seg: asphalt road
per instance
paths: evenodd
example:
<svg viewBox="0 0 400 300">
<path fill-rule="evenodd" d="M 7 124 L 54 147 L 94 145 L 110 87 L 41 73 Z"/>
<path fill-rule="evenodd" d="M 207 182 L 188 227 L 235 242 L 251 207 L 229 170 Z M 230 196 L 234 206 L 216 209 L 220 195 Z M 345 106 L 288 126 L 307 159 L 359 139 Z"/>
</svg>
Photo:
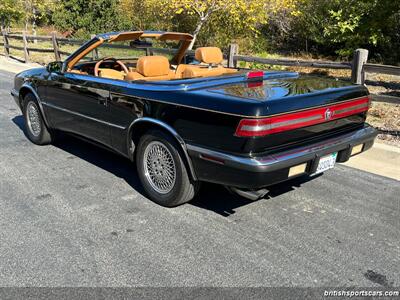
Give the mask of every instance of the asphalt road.
<svg viewBox="0 0 400 300">
<path fill-rule="evenodd" d="M 53 146 L 36 146 L 28 141 L 23 132 L 24 120 L 9 94 L 13 74 L 0 71 L 0 286 L 237 286 L 340 286 L 387 287 L 400 285 L 400 187 L 397 181 L 342 166 L 312 180 L 299 179 L 289 184 L 274 186 L 266 199 L 251 202 L 229 194 L 224 188 L 209 184 L 204 186 L 199 196 L 191 203 L 172 209 L 162 208 L 144 197 L 133 165 L 123 158 L 76 139 L 65 136 Z"/>
</svg>

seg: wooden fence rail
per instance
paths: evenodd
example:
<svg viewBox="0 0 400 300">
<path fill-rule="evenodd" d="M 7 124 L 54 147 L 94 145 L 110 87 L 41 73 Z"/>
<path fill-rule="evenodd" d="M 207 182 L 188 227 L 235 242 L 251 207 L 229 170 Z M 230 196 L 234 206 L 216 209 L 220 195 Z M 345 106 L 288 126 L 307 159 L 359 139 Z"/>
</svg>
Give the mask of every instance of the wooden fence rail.
<svg viewBox="0 0 400 300">
<path fill-rule="evenodd" d="M 238 46 L 235 44 L 231 44 L 228 51 L 228 67 L 237 67 L 238 61 L 252 62 L 271 65 L 292 66 L 335 69 L 350 69 L 352 72 L 351 78 L 353 83 L 360 84 L 364 84 L 365 80 L 365 73 L 376 73 L 400 76 L 400 67 L 396 66 L 373 64 L 367 63 L 368 55 L 368 50 L 364 49 L 359 49 L 355 50 L 352 62 L 337 62 L 314 60 L 302 60 L 280 59 L 266 58 L 238 55 Z"/>
<path fill-rule="evenodd" d="M 365 73 L 377 73 L 400 76 L 400 66 L 383 65 L 367 63 L 368 55 L 368 50 L 362 49 L 355 50 L 352 62 L 338 62 L 314 60 L 302 60 L 282 59 L 264 58 L 251 56 L 239 55 L 238 44 L 230 44 L 226 57 L 228 67 L 237 67 L 239 61 L 264 64 L 269 65 L 292 66 L 317 68 L 338 69 L 347 69 L 351 70 L 351 74 L 352 82 L 358 84 L 363 84 L 365 80 Z M 82 39 L 72 39 L 57 37 L 54 31 L 50 36 L 37 36 L 24 34 L 12 34 L 2 31 L 3 43 L 0 43 L 4 48 L 4 53 L 6 57 L 10 57 L 10 49 L 21 50 L 24 54 L 24 60 L 26 63 L 30 61 L 30 52 L 50 53 L 54 53 L 55 60 L 61 60 L 61 55 L 70 55 L 71 53 L 60 50 L 60 46 L 65 45 L 81 45 L 86 41 Z M 29 47 L 30 41 L 48 41 L 52 43 L 52 48 L 45 49 L 36 47 Z M 145 51 L 147 56 L 156 52 L 168 54 L 174 53 L 172 49 L 149 48 L 143 49 L 136 49 Z M 132 49 L 129 45 L 108 44 L 100 47 L 119 49 Z M 15 46 L 10 44 L 10 39 L 18 40 L 22 40 L 24 46 Z M 97 51 L 93 57 L 98 57 Z M 190 55 L 195 52 L 189 51 Z"/>
</svg>

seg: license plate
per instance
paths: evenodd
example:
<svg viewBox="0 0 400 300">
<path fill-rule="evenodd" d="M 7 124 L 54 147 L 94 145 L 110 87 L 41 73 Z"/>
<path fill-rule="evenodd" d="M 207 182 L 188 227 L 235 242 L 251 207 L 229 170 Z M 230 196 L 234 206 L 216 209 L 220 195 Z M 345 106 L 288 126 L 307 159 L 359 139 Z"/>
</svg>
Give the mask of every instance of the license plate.
<svg viewBox="0 0 400 300">
<path fill-rule="evenodd" d="M 318 174 L 326 171 L 333 168 L 335 164 L 337 156 L 337 152 L 321 157 L 319 161 L 318 166 L 314 174 Z"/>
</svg>

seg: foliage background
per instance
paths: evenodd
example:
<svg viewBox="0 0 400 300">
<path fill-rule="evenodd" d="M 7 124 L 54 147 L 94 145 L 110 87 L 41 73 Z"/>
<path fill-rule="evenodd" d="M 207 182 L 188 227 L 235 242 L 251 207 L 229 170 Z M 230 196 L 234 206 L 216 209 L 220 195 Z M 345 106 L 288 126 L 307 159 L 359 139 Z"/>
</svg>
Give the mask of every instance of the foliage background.
<svg viewBox="0 0 400 300">
<path fill-rule="evenodd" d="M 224 48 L 231 42 L 238 42 L 241 53 L 266 54 L 264 53 L 300 54 L 317 57 L 328 56 L 333 59 L 345 59 L 350 57 L 355 48 L 369 48 L 371 58 L 377 62 L 400 65 L 400 1 L 396 0 L 62 0 L 0 0 L 0 23 L 3 28 L 21 28 L 35 32 L 43 28 L 56 29 L 65 36 L 86 37 L 93 33 L 131 29 L 170 30 L 194 33 L 196 37 L 195 47 L 203 45 L 216 45 Z"/>
</svg>

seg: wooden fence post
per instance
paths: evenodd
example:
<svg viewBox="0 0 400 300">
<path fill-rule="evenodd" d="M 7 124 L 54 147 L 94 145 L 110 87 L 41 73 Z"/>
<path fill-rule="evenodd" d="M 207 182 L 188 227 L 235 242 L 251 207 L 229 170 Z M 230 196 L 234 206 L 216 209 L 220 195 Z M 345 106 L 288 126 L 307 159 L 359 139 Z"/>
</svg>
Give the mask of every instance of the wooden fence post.
<svg viewBox="0 0 400 300">
<path fill-rule="evenodd" d="M 29 63 L 30 62 L 29 57 L 28 44 L 26 36 L 26 32 L 24 30 L 23 33 L 23 43 L 24 59 L 25 63 Z"/>
<path fill-rule="evenodd" d="M 234 59 L 234 56 L 238 55 L 238 45 L 236 44 L 231 44 L 229 45 L 228 56 L 228 60 L 227 64 L 228 68 L 233 68 L 237 67 L 237 60 Z"/>
<path fill-rule="evenodd" d="M 98 48 L 97 46 L 92 52 L 93 61 L 94 60 L 98 60 L 99 57 Z M 96 36 L 95 34 L 91 34 L 91 39 L 92 39 Z"/>
<path fill-rule="evenodd" d="M 4 29 L 2 32 L 3 37 L 4 51 L 6 57 L 10 57 L 8 56 L 10 55 L 8 45 L 9 47 L 9 42 L 8 38 L 7 33 Z"/>
<path fill-rule="evenodd" d="M 52 43 L 54 51 L 55 59 L 57 61 L 61 61 L 61 57 L 59 51 L 59 46 L 57 40 L 56 33 L 54 30 L 51 34 L 52 39 Z"/>
<path fill-rule="evenodd" d="M 367 62 L 368 56 L 368 50 L 364 49 L 356 49 L 354 53 L 352 64 L 352 71 L 351 78 L 353 83 L 356 84 L 364 84 L 365 78 L 365 73 L 363 67 L 366 62 Z"/>
</svg>

